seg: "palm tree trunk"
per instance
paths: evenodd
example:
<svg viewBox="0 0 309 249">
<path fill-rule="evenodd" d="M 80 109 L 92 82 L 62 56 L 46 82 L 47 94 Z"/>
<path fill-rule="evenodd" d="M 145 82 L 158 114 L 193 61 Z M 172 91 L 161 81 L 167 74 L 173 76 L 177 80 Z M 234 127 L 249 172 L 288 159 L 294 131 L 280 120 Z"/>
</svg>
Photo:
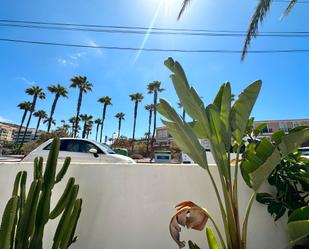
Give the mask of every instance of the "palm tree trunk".
<svg viewBox="0 0 309 249">
<path fill-rule="evenodd" d="M 18 153 L 19 153 L 24 143 L 26 135 L 28 128 L 29 127 L 33 112 L 34 112 L 37 98 L 37 95 L 34 95 L 32 104 L 29 117 L 27 122 L 23 136 L 22 141 L 20 144 L 18 151 Z"/>
<path fill-rule="evenodd" d="M 85 138 L 86 136 L 86 123 L 87 123 L 85 120 L 83 129 L 82 134 L 82 138 Z"/>
<path fill-rule="evenodd" d="M 106 110 L 107 104 L 104 104 L 102 116 L 102 121 L 100 135 L 100 143 L 102 143 L 103 131 L 104 122 L 106 113 Z"/>
<path fill-rule="evenodd" d="M 28 112 L 28 110 L 25 110 L 22 117 L 21 123 L 18 130 L 16 142 L 20 139 L 19 138 L 22 126 L 25 120 L 26 116 Z"/>
<path fill-rule="evenodd" d="M 77 108 L 76 118 L 74 132 L 74 136 L 72 137 L 76 137 L 78 129 L 79 117 L 82 100 L 82 97 L 83 93 L 82 89 L 80 89 L 78 101 Z"/>
<path fill-rule="evenodd" d="M 59 96 L 60 95 L 56 94 L 51 108 L 51 112 L 49 118 L 48 127 L 47 132 L 50 132 L 50 130 L 52 122 L 52 117 L 53 117 L 57 102 L 59 98 Z"/>
<path fill-rule="evenodd" d="M 153 145 L 156 132 L 156 123 L 157 107 L 157 99 L 158 95 L 157 97 L 158 93 L 156 89 L 154 91 L 154 123 L 152 136 L 151 141 L 151 151 L 153 151 Z"/>
<path fill-rule="evenodd" d="M 118 130 L 118 134 L 117 138 L 121 137 L 120 136 L 121 123 L 121 119 L 119 118 Z"/>
<path fill-rule="evenodd" d="M 149 116 L 148 127 L 147 144 L 147 148 L 146 146 L 147 150 L 146 150 L 147 152 L 147 156 L 149 152 L 149 144 L 151 133 L 151 129 L 152 115 L 152 111 L 150 108 L 149 112 Z"/>
<path fill-rule="evenodd" d="M 134 114 L 134 120 L 133 129 L 132 142 L 131 151 L 133 154 L 134 146 L 135 133 L 136 125 L 137 114 L 138 106 L 138 100 L 135 101 Z"/>
<path fill-rule="evenodd" d="M 36 138 L 37 132 L 41 121 L 41 117 L 39 117 L 37 124 L 35 133 L 33 139 L 34 141 Z"/>
<path fill-rule="evenodd" d="M 98 122 L 96 129 L 96 136 L 95 140 L 97 141 L 98 132 L 100 124 Z"/>
</svg>

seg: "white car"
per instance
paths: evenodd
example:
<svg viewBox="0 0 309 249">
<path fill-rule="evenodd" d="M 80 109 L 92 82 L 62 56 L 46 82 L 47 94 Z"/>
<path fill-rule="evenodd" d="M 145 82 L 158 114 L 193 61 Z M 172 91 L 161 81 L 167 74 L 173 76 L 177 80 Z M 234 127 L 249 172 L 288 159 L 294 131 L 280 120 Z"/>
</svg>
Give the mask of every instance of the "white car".
<svg viewBox="0 0 309 249">
<path fill-rule="evenodd" d="M 60 138 L 60 148 L 58 160 L 60 161 L 64 161 L 66 157 L 71 157 L 71 162 L 102 163 L 133 163 L 131 164 L 137 163 L 129 157 L 121 155 L 116 154 L 111 148 L 104 144 L 99 143 L 95 141 L 87 139 L 75 138 Z M 46 162 L 52 141 L 52 138 L 42 144 L 26 156 L 22 161 L 31 162 L 37 157 L 42 156 Z"/>
</svg>

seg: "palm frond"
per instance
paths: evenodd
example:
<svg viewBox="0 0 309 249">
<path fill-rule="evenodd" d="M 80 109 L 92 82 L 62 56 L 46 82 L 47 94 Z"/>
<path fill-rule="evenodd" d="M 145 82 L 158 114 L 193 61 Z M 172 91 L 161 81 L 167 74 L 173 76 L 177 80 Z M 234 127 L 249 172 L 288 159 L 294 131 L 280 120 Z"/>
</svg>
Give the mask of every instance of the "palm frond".
<svg viewBox="0 0 309 249">
<path fill-rule="evenodd" d="M 299 0 L 291 0 L 288 6 L 281 17 L 281 19 L 289 14 L 290 12 L 293 8 L 297 2 Z"/>
<path fill-rule="evenodd" d="M 244 59 L 247 53 L 252 37 L 256 37 L 256 35 L 258 31 L 259 23 L 262 23 L 265 17 L 268 12 L 272 2 L 272 0 L 260 0 L 252 17 L 251 20 L 247 33 L 245 41 L 242 52 L 241 60 L 245 60 Z"/>
<path fill-rule="evenodd" d="M 184 0 L 182 4 L 182 7 L 178 15 L 177 20 L 179 20 L 183 14 L 185 10 L 188 6 L 190 4 L 191 0 Z"/>
</svg>

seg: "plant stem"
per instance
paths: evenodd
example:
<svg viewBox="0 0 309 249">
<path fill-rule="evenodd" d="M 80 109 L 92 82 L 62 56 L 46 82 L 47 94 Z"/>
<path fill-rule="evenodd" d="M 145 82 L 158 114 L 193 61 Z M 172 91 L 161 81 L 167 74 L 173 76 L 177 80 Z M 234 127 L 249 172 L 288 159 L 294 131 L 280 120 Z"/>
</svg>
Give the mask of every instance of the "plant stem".
<svg viewBox="0 0 309 249">
<path fill-rule="evenodd" d="M 257 193 L 255 192 L 254 192 L 251 197 L 248 204 L 246 211 L 244 220 L 242 230 L 242 234 L 241 249 L 246 249 L 247 239 L 247 230 L 249 215 L 254 201 Z"/>
<path fill-rule="evenodd" d="M 206 169 L 209 175 L 212 182 L 213 187 L 214 187 L 217 198 L 219 205 L 221 213 L 223 223 L 225 230 L 225 232 L 228 244 L 231 244 L 231 240 L 228 227 L 226 214 L 224 208 L 217 186 L 211 173 L 208 167 Z"/>
<path fill-rule="evenodd" d="M 209 218 L 212 222 L 216 231 L 218 235 L 223 249 L 226 249 L 226 245 L 225 244 L 221 233 L 219 229 L 211 215 L 207 212 L 207 210 L 205 210 L 207 213 L 209 217 Z"/>
</svg>

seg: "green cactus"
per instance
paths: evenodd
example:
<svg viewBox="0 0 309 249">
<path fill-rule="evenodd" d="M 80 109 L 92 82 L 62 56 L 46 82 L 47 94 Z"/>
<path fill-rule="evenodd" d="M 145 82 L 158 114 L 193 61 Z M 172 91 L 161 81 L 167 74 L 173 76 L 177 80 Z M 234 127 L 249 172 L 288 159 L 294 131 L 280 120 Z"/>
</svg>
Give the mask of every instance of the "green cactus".
<svg viewBox="0 0 309 249">
<path fill-rule="evenodd" d="M 56 170 L 60 144 L 60 140 L 57 138 L 53 141 L 44 172 L 43 171 L 43 158 L 39 157 L 34 160 L 34 165 L 33 180 L 26 195 L 26 188 L 27 172 L 23 171 L 18 172 L 15 179 L 12 195 L 5 208 L 2 218 L 0 230 L 0 249 L 43 249 L 43 242 L 44 229 L 49 220 L 54 219 L 61 216 L 54 237 L 53 249 L 66 249 L 78 239 L 74 236 L 79 217 L 81 212 L 82 200 L 77 198 L 79 189 L 79 185 L 75 184 L 75 180 L 72 176 L 68 181 L 63 193 L 54 208 L 51 209 L 51 200 L 53 187 L 63 179 L 71 162 L 71 158 L 66 158 L 61 169 L 57 174 Z"/>
</svg>

